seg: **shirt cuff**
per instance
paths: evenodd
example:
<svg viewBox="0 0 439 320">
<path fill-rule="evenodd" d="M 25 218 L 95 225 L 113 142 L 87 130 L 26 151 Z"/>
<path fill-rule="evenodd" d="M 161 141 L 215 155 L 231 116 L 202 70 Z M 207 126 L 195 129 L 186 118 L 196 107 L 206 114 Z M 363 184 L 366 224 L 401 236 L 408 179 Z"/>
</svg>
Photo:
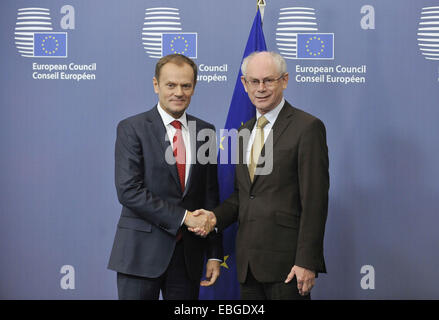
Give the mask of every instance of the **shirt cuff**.
<svg viewBox="0 0 439 320">
<path fill-rule="evenodd" d="M 180 226 L 183 226 L 186 216 L 188 212 L 187 210 L 186 210 L 183 218 L 181 222 Z"/>
</svg>

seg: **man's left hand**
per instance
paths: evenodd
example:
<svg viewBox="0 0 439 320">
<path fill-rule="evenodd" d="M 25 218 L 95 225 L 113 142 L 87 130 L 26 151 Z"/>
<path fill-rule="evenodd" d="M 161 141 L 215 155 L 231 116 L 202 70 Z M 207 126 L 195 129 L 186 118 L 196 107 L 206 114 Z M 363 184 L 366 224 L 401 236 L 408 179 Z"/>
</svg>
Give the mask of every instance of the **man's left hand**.
<svg viewBox="0 0 439 320">
<path fill-rule="evenodd" d="M 215 260 L 210 260 L 207 262 L 206 269 L 206 280 L 200 281 L 200 285 L 205 287 L 213 285 L 216 281 L 220 274 L 220 263 L 222 262 Z"/>
<path fill-rule="evenodd" d="M 315 283 L 315 272 L 311 270 L 294 265 L 292 268 L 285 281 L 285 283 L 289 283 L 296 275 L 297 282 L 297 285 L 299 292 L 300 295 L 304 296 L 310 293 L 311 290 Z"/>
</svg>

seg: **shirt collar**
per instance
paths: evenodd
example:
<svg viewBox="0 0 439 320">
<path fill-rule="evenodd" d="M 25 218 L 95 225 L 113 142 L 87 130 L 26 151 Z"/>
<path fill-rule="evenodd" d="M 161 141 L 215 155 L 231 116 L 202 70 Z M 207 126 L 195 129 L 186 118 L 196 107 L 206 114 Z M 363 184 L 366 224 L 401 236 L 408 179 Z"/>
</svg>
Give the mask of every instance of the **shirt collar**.
<svg viewBox="0 0 439 320">
<path fill-rule="evenodd" d="M 158 101 L 157 108 L 159 113 L 165 126 L 169 125 L 175 120 L 177 120 L 181 122 L 183 126 L 183 127 L 187 128 L 187 121 L 186 112 L 184 112 L 182 116 L 180 118 L 176 119 L 174 118 L 165 111 L 161 106 L 159 102 Z"/>
<path fill-rule="evenodd" d="M 264 115 L 271 125 L 273 125 L 277 118 L 277 117 L 285 102 L 285 98 L 283 97 L 280 103 L 273 109 L 265 114 Z M 261 115 L 258 110 L 256 113 L 257 119 L 255 120 L 257 120 L 263 115 Z"/>
</svg>

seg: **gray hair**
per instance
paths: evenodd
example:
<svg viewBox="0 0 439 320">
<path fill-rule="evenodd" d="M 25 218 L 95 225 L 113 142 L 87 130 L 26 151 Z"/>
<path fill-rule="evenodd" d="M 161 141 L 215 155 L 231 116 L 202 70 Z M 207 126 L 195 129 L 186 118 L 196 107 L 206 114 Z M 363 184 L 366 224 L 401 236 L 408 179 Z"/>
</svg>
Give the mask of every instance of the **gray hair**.
<svg viewBox="0 0 439 320">
<path fill-rule="evenodd" d="M 249 55 L 245 58 L 244 59 L 241 66 L 241 71 L 244 77 L 246 76 L 247 70 L 247 66 L 250 60 L 255 56 L 261 53 L 265 52 L 269 54 L 273 60 L 273 61 L 276 65 L 278 70 L 281 75 L 285 74 L 287 71 L 287 67 L 286 62 L 283 57 L 279 54 L 275 52 L 263 51 L 255 51 Z"/>
</svg>

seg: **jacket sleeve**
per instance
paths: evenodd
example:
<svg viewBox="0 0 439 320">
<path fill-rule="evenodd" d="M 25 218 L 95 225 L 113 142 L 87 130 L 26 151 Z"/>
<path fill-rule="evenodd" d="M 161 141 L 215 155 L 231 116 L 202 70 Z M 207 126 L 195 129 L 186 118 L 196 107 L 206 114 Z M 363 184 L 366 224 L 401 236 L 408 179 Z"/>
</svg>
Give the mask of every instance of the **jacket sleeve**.
<svg viewBox="0 0 439 320">
<path fill-rule="evenodd" d="M 121 121 L 117 128 L 117 135 L 115 147 L 115 183 L 119 202 L 125 207 L 131 210 L 141 218 L 175 236 L 182 222 L 185 213 L 185 209 L 170 203 L 153 194 L 144 183 L 144 162 L 142 146 L 132 124 L 128 120 Z"/>
<path fill-rule="evenodd" d="M 222 231 L 237 221 L 239 216 L 239 192 L 237 178 L 237 171 L 238 167 L 241 163 L 245 163 L 241 156 L 245 152 L 241 152 L 243 149 L 243 140 L 239 138 L 238 143 L 237 151 L 239 155 L 238 162 L 235 166 L 234 186 L 233 193 L 216 208 L 215 207 L 214 212 L 217 218 L 217 225 L 218 229 Z M 242 127 L 238 130 L 240 130 L 244 127 Z"/>
<path fill-rule="evenodd" d="M 238 220 L 239 212 L 239 191 L 236 186 L 236 173 L 235 175 L 235 185 L 234 192 L 220 205 L 214 209 L 214 213 L 217 219 L 217 226 L 220 231 L 225 229 L 232 224 Z"/>
<path fill-rule="evenodd" d="M 300 198 L 302 210 L 301 214 L 298 240 L 295 263 L 297 265 L 318 272 L 326 272 L 323 254 L 323 243 L 325 226 L 328 208 L 329 170 L 328 150 L 326 142 L 326 133 L 324 125 L 320 120 L 316 119 L 306 128 L 300 138 L 299 145 L 299 154 L 298 167 Z"/>
</svg>

